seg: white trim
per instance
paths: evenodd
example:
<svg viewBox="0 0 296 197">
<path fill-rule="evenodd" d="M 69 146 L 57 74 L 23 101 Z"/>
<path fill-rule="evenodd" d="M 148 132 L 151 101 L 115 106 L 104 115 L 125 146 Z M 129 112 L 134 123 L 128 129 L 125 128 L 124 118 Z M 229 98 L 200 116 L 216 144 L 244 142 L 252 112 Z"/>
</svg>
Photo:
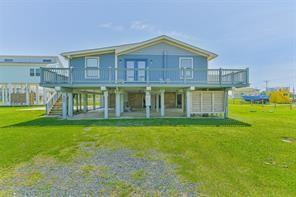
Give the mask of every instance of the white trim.
<svg viewBox="0 0 296 197">
<path fill-rule="evenodd" d="M 85 57 L 85 62 L 84 66 L 85 70 L 85 78 L 88 79 L 99 79 L 100 77 L 100 57 L 98 56 L 87 56 L 89 57 Z M 99 77 L 95 77 L 87 76 L 87 69 L 86 71 L 87 67 L 87 60 L 90 59 L 97 59 L 98 76 Z M 90 68 L 94 68 L 96 67 L 92 67 Z"/>
<path fill-rule="evenodd" d="M 179 67 L 181 71 L 180 79 L 183 79 L 183 77 L 186 73 L 187 72 L 183 73 L 182 65 L 181 64 L 181 60 L 185 60 L 188 59 L 192 60 L 192 62 L 191 69 L 192 67 L 191 73 L 191 77 L 186 77 L 186 79 L 193 79 L 193 72 L 194 62 L 194 58 L 192 57 L 188 57 L 182 56 L 184 57 L 179 57 Z"/>
</svg>

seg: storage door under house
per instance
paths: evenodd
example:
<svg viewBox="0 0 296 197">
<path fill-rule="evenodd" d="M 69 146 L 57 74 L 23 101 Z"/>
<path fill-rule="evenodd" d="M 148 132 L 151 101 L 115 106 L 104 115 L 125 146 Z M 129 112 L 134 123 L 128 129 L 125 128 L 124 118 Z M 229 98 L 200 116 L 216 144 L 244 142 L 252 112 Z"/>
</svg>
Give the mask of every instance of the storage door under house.
<svg viewBox="0 0 296 197">
<path fill-rule="evenodd" d="M 205 113 L 223 113 L 224 111 L 224 91 L 192 91 L 191 108 L 191 110 L 192 114 Z"/>
<path fill-rule="evenodd" d="M 128 105 L 132 107 L 133 108 L 143 108 L 144 106 L 144 93 L 128 93 Z"/>
</svg>

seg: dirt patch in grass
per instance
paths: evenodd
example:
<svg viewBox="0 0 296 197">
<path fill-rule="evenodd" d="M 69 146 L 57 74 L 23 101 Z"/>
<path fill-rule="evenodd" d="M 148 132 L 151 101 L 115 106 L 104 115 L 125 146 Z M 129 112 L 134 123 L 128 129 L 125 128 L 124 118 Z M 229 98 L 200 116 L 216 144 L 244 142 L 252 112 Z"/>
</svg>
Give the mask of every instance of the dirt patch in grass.
<svg viewBox="0 0 296 197">
<path fill-rule="evenodd" d="M 162 195 L 193 196 L 197 195 L 197 184 L 189 184 L 181 182 L 176 174 L 173 166 L 167 163 L 154 151 L 148 154 L 141 153 L 140 156 L 134 151 L 129 149 L 109 149 L 99 148 L 86 144 L 80 146 L 79 154 L 69 163 L 62 163 L 47 157 L 39 157 L 29 164 L 24 165 L 16 169 L 12 176 L 3 177 L 0 183 L 0 190 L 4 191 L 7 193 L 12 192 L 17 195 L 42 196 L 46 195 L 57 196 L 71 196 L 92 195 L 96 196 L 105 195 Z"/>
</svg>

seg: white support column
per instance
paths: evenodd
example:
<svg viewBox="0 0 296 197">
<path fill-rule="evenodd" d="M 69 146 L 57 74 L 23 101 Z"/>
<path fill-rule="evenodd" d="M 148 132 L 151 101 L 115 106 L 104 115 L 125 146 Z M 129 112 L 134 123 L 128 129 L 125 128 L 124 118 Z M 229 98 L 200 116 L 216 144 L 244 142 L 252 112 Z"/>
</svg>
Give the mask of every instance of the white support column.
<svg viewBox="0 0 296 197">
<path fill-rule="evenodd" d="M 191 116 L 191 101 L 192 97 L 191 99 L 192 95 L 192 92 L 190 90 L 186 90 L 186 114 L 187 118 L 190 118 Z"/>
<path fill-rule="evenodd" d="M 122 114 L 124 111 L 124 95 L 122 92 L 120 95 L 120 110 Z"/>
<path fill-rule="evenodd" d="M 8 87 L 7 85 L 5 89 L 5 93 L 6 105 L 10 104 L 9 103 L 9 92 Z"/>
<path fill-rule="evenodd" d="M 156 112 L 159 112 L 159 94 L 157 94 L 155 95 L 156 99 Z"/>
<path fill-rule="evenodd" d="M 88 110 L 88 95 L 87 94 L 83 94 L 83 112 L 87 112 Z"/>
<path fill-rule="evenodd" d="M 26 105 L 29 105 L 29 84 L 26 84 L 25 90 L 26 92 Z"/>
<path fill-rule="evenodd" d="M 228 91 L 226 88 L 224 91 L 224 118 L 228 118 Z"/>
<path fill-rule="evenodd" d="M 185 108 L 185 99 L 184 92 L 182 92 L 182 99 L 181 97 L 182 101 L 181 100 L 182 103 L 182 111 L 184 114 Z"/>
<path fill-rule="evenodd" d="M 4 99 L 5 96 L 5 92 L 4 91 L 5 89 L 3 84 L 1 88 L 1 92 L 2 96 L 1 94 L 2 98 L 1 96 L 2 104 L 6 103 L 5 102 L 5 97 Z"/>
<path fill-rule="evenodd" d="M 68 93 L 64 92 L 62 94 L 62 118 L 65 119 L 67 118 L 67 94 Z"/>
<path fill-rule="evenodd" d="M 47 100 L 47 89 L 45 88 L 41 89 L 43 90 L 43 104 L 46 104 Z"/>
<path fill-rule="evenodd" d="M 115 92 L 115 111 L 116 117 L 120 117 L 120 92 L 121 91 L 117 90 Z"/>
<path fill-rule="evenodd" d="M 9 84 L 8 87 L 8 104 L 11 105 L 12 103 L 11 95 L 12 93 L 12 84 Z"/>
<path fill-rule="evenodd" d="M 36 85 L 36 103 L 38 106 L 39 102 L 39 87 L 40 86 Z"/>
<path fill-rule="evenodd" d="M 5 85 L 4 88 L 4 104 L 7 104 L 8 100 L 7 95 L 7 85 Z"/>
<path fill-rule="evenodd" d="M 103 95 L 104 93 L 104 118 L 107 119 L 108 119 L 108 107 L 109 109 L 108 102 L 108 91 L 104 91 Z"/>
<path fill-rule="evenodd" d="M 164 96 L 165 91 L 163 90 L 161 90 L 160 94 L 161 100 L 160 98 L 161 102 L 161 111 L 160 109 L 161 113 L 161 117 L 164 117 L 165 115 L 165 99 L 164 98 L 165 94 Z"/>
<path fill-rule="evenodd" d="M 93 110 L 97 109 L 96 108 L 96 96 L 97 95 L 93 94 Z"/>
<path fill-rule="evenodd" d="M 151 95 L 150 91 L 146 91 L 145 98 L 146 112 L 146 118 L 150 118 L 150 113 L 151 99 Z"/>
<path fill-rule="evenodd" d="M 71 117 L 69 118 L 73 117 L 73 93 L 67 93 L 68 100 L 67 98 L 68 102 L 68 117 Z"/>
</svg>

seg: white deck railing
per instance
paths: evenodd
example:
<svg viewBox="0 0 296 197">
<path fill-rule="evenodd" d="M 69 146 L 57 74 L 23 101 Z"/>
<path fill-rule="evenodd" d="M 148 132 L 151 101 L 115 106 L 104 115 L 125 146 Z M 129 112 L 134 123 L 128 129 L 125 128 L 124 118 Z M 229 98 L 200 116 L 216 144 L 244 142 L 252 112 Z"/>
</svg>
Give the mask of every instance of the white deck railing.
<svg viewBox="0 0 296 197">
<path fill-rule="evenodd" d="M 41 68 L 41 84 L 55 85 L 64 84 L 136 84 L 190 84 L 197 85 L 199 84 L 208 85 L 249 85 L 249 73 L 248 69 L 192 69 L 158 68 L 132 69 L 119 69 L 108 67 L 110 68 Z"/>
<path fill-rule="evenodd" d="M 56 92 L 50 96 L 46 103 L 46 113 L 48 116 L 52 108 L 61 95 L 61 94 L 60 92 Z"/>
</svg>

